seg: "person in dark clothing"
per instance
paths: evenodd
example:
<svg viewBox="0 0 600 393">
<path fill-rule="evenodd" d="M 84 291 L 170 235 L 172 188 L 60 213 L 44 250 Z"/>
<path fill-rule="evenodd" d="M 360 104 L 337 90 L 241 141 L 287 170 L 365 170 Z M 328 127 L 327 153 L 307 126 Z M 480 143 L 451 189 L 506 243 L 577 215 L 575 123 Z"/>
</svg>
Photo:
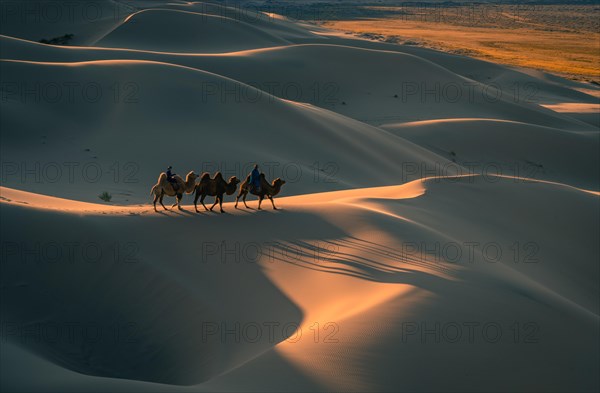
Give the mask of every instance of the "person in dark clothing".
<svg viewBox="0 0 600 393">
<path fill-rule="evenodd" d="M 172 186 L 175 191 L 177 191 L 178 187 L 177 183 L 174 177 L 176 174 L 171 172 L 172 168 L 173 167 L 169 166 L 166 171 L 167 179 Z"/>
<path fill-rule="evenodd" d="M 253 188 L 253 191 L 258 192 L 260 192 L 261 187 L 260 184 L 260 173 L 258 169 L 258 165 L 255 165 L 250 175 L 250 182 Z"/>
</svg>

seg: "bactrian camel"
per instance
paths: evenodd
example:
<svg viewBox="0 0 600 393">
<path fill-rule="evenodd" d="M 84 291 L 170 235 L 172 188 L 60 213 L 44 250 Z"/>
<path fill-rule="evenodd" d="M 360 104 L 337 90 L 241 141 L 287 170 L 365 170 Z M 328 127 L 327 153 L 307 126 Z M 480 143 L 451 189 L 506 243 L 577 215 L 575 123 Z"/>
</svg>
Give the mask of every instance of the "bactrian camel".
<svg viewBox="0 0 600 393">
<path fill-rule="evenodd" d="M 167 179 L 166 173 L 161 173 L 158 179 L 157 184 L 152 187 L 151 195 L 154 195 L 154 199 L 153 203 L 155 212 L 156 210 L 157 212 L 156 205 L 157 200 L 162 205 L 165 210 L 167 210 L 163 203 L 163 196 L 174 196 L 177 198 L 176 202 L 171 206 L 173 207 L 178 206 L 178 210 L 182 210 L 181 205 L 181 201 L 184 193 L 190 193 L 194 191 L 195 185 L 195 181 L 198 176 L 192 171 L 187 174 L 185 181 L 178 175 L 173 176 L 177 189 L 174 189 L 172 184 Z"/>
<path fill-rule="evenodd" d="M 285 181 L 279 178 L 275 179 L 272 183 L 268 183 L 264 174 L 260 174 L 260 191 L 257 192 L 250 182 L 250 174 L 240 186 L 240 190 L 236 198 L 235 208 L 237 208 L 239 198 L 242 197 L 242 200 L 246 208 L 249 208 L 246 202 L 247 193 L 250 193 L 259 197 L 258 210 L 260 210 L 262 201 L 265 196 L 270 200 L 273 206 L 273 209 L 277 210 L 274 204 L 273 197 L 277 195 L 280 192 L 282 185 L 286 183 Z"/>
<path fill-rule="evenodd" d="M 223 199 L 223 194 L 231 195 L 236 192 L 237 185 L 241 182 L 236 176 L 232 176 L 227 183 L 220 172 L 216 172 L 213 178 L 211 180 L 209 173 L 205 173 L 201 176 L 200 181 L 195 187 L 195 191 L 194 206 L 197 212 L 199 212 L 197 206 L 198 197 L 205 210 L 209 210 L 204 203 L 205 196 L 215 196 L 215 201 L 210 210 L 211 212 L 218 202 L 219 204 L 221 213 L 225 212 L 222 207 Z"/>
</svg>

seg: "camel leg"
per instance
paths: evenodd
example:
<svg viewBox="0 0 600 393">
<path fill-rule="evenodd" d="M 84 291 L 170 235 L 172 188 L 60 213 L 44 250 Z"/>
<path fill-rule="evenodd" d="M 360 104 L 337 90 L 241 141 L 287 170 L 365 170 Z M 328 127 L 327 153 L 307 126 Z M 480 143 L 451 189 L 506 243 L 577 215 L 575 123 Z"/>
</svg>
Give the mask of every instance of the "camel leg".
<svg viewBox="0 0 600 393">
<path fill-rule="evenodd" d="M 264 195 L 262 195 L 260 196 L 259 197 L 258 210 L 261 210 L 261 204 L 264 198 Z"/>
<path fill-rule="evenodd" d="M 223 201 L 223 196 L 222 194 L 219 198 L 219 202 L 220 210 L 221 213 L 224 213 L 224 211 L 222 207 Z"/>
<path fill-rule="evenodd" d="M 162 193 L 159 199 L 159 201 L 161 205 L 164 209 L 165 210 L 169 210 L 164 206 L 163 201 L 164 193 Z"/>
<path fill-rule="evenodd" d="M 158 196 L 156 193 L 154 196 L 153 204 L 155 212 L 157 212 L 156 204 L 158 200 Z"/>
<path fill-rule="evenodd" d="M 199 198 L 200 194 L 196 192 L 194 200 L 194 207 L 196 212 L 199 213 L 197 206 L 197 202 Z"/>
<path fill-rule="evenodd" d="M 178 194 L 175 192 L 176 201 L 175 202 L 171 207 L 171 208 L 175 207 L 178 203 Z"/>
<path fill-rule="evenodd" d="M 204 200 L 206 196 L 204 193 L 201 198 L 201 203 L 205 209 L 205 211 L 208 211 L 209 210 L 204 203 Z"/>
<path fill-rule="evenodd" d="M 246 208 L 250 208 L 249 207 L 246 203 L 246 198 L 248 194 L 246 192 L 243 196 L 243 202 Z"/>
<path fill-rule="evenodd" d="M 274 210 L 277 210 L 276 206 L 274 204 L 273 197 L 269 195 L 268 197 L 270 200 L 272 204 Z"/>
<path fill-rule="evenodd" d="M 179 194 L 175 197 L 177 198 L 176 204 L 178 208 L 178 210 L 183 210 L 181 206 L 181 202 L 182 200 L 183 194 Z"/>
<path fill-rule="evenodd" d="M 246 194 L 243 189 L 243 188 L 240 187 L 240 190 L 236 198 L 235 208 L 237 209 L 238 204 L 240 197 L 244 196 L 244 199 Z"/>
<path fill-rule="evenodd" d="M 213 209 L 217 204 L 219 200 L 219 197 L 217 196 L 215 196 L 215 201 L 211 207 L 210 210 L 211 212 Z"/>
</svg>

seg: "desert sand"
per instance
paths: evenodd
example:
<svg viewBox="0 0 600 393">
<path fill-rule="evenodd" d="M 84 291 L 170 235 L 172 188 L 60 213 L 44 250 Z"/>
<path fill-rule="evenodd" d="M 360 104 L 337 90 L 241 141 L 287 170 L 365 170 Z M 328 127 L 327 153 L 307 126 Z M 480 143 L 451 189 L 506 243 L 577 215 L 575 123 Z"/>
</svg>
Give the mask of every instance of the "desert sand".
<svg viewBox="0 0 600 393">
<path fill-rule="evenodd" d="M 14 16 L 1 27 L 0 45 L 2 177 L 0 191 L 2 254 L 0 281 L 1 391 L 153 392 L 326 391 L 598 391 L 599 385 L 600 185 L 598 87 L 533 70 L 511 67 L 430 49 L 353 38 L 325 28 L 284 18 L 206 3 L 147 1 L 128 3 L 96 1 L 102 11 L 94 21 L 78 16 L 42 24 Z M 183 209 L 153 210 L 149 191 L 169 164 L 180 174 L 218 171 L 243 179 L 257 162 L 270 180 L 279 177 L 287 182 L 274 200 L 279 210 L 250 196 L 248 208 L 234 208 L 235 195 L 226 197 L 225 212 L 194 212 L 192 195 L 184 195 Z M 69 46 L 47 45 L 37 41 L 73 33 Z M 111 195 L 109 202 L 98 198 L 103 191 Z"/>
</svg>

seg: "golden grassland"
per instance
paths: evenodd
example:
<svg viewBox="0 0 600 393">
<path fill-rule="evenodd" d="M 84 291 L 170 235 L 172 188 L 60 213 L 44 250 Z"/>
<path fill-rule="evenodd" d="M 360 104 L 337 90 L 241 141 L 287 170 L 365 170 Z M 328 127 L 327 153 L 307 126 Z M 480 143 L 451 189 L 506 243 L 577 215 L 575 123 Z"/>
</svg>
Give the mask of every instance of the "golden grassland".
<svg viewBox="0 0 600 393">
<path fill-rule="evenodd" d="M 404 8 L 400 10 L 392 7 L 378 7 L 380 11 L 389 11 L 391 15 L 374 18 L 345 20 L 331 20 L 323 22 L 324 26 L 346 32 L 393 42 L 417 44 L 505 64 L 538 69 L 575 79 L 600 82 L 600 34 L 597 23 L 600 21 L 599 8 L 595 6 L 581 6 L 573 8 L 544 6 L 530 12 L 512 12 L 508 10 L 496 9 L 492 12 L 482 13 L 487 18 L 477 18 L 472 8 L 461 13 L 457 8 L 449 12 Z"/>
</svg>

